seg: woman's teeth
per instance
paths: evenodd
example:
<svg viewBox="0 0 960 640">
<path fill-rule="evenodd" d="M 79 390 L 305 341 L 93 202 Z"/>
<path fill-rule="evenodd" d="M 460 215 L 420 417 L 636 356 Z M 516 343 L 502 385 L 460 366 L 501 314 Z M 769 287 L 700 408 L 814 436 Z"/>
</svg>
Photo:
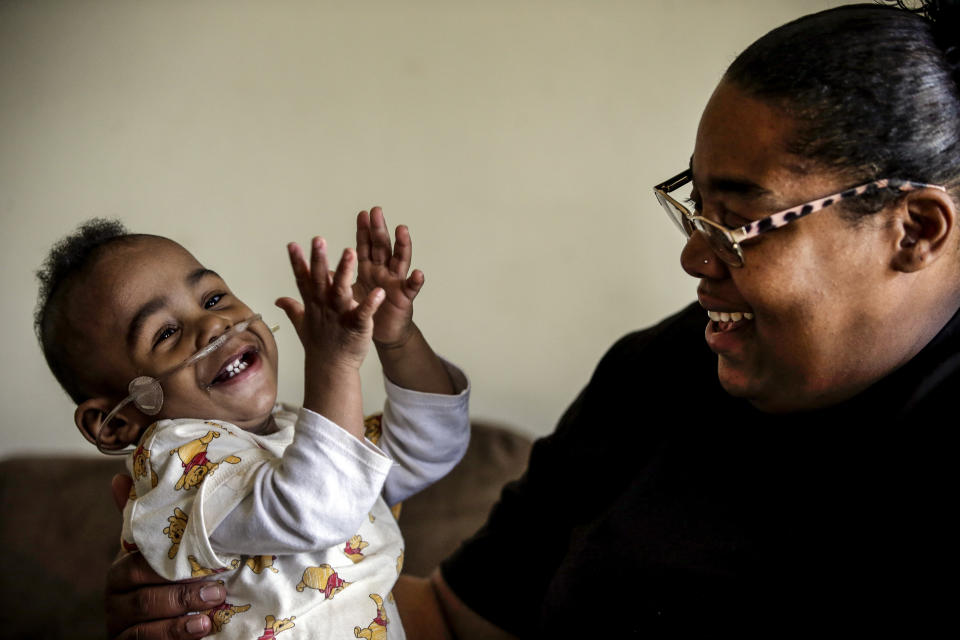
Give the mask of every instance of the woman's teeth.
<svg viewBox="0 0 960 640">
<path fill-rule="evenodd" d="M 727 312 L 707 311 L 708 316 L 711 321 L 718 322 L 736 322 L 742 319 L 751 320 L 754 318 L 754 314 L 749 312 Z"/>
</svg>

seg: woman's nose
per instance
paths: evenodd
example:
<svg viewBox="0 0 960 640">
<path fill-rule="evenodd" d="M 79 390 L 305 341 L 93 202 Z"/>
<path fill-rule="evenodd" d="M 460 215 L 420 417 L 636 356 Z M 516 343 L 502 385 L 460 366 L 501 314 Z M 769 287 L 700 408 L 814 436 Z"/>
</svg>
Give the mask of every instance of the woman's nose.
<svg viewBox="0 0 960 640">
<path fill-rule="evenodd" d="M 721 279 L 729 276 L 729 268 L 713 250 L 703 233 L 699 231 L 694 231 L 687 241 L 681 253 L 681 266 L 690 275 L 696 278 Z"/>
</svg>

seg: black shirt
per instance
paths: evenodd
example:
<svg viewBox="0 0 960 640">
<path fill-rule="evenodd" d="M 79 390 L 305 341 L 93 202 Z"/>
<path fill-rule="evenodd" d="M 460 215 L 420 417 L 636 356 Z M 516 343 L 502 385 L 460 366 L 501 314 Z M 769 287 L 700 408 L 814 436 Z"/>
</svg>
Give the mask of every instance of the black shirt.
<svg viewBox="0 0 960 640">
<path fill-rule="evenodd" d="M 470 608 L 505 629 L 523 637 L 592 635 L 631 636 L 696 624 L 774 632 L 830 620 L 858 626 L 899 622 L 925 624 L 955 608 L 956 526 L 952 523 L 955 506 L 954 398 L 960 391 L 960 317 L 956 316 L 913 360 L 851 400 L 825 410 L 787 415 L 764 414 L 724 391 L 717 380 L 716 359 L 704 342 L 705 313 L 695 304 L 652 328 L 625 336 L 604 357 L 588 385 L 564 415 L 554 433 L 535 444 L 525 476 L 505 487 L 485 526 L 441 566 L 445 581 Z"/>
</svg>

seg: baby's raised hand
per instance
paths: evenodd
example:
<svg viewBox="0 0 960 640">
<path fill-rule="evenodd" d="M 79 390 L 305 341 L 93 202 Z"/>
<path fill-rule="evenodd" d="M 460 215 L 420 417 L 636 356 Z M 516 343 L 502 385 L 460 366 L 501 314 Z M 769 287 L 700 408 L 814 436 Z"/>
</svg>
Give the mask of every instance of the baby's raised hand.
<svg viewBox="0 0 960 640">
<path fill-rule="evenodd" d="M 307 361 L 327 365 L 359 368 L 368 350 L 373 328 L 373 316 L 384 300 L 384 291 L 377 287 L 370 287 L 356 300 L 351 285 L 352 276 L 357 257 L 352 249 L 345 249 L 335 272 L 329 272 L 324 239 L 317 237 L 312 240 L 310 264 L 306 261 L 302 251 L 295 242 L 287 246 L 292 269 L 303 303 L 288 297 L 278 299 L 275 304 L 284 310 L 294 326 L 307 354 Z"/>
<path fill-rule="evenodd" d="M 390 236 L 382 211 L 379 207 L 373 207 L 369 214 L 365 211 L 359 212 L 357 220 L 357 235 L 358 279 L 354 286 L 354 293 L 357 300 L 364 299 L 377 288 L 383 288 L 386 297 L 374 315 L 373 340 L 381 347 L 389 348 L 403 346 L 413 333 L 413 301 L 424 283 L 424 274 L 419 270 L 414 270 L 407 278 L 412 252 L 412 245 L 408 228 L 403 225 L 397 226 L 395 234 L 396 240 L 392 248 Z"/>
</svg>

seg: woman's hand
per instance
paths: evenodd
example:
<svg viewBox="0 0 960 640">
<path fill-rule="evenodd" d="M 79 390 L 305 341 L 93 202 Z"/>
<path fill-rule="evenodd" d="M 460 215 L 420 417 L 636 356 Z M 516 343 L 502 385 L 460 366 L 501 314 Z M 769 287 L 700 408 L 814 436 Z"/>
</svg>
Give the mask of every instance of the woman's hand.
<svg viewBox="0 0 960 640">
<path fill-rule="evenodd" d="M 153 640 L 184 640 L 204 637 L 211 632 L 211 619 L 205 614 L 185 615 L 191 612 L 209 609 L 223 603 L 226 595 L 223 585 L 216 582 L 168 582 L 153 571 L 140 553 L 130 553 L 118 558 L 108 570 L 105 600 L 108 637 L 120 639 Z"/>
<path fill-rule="evenodd" d="M 139 552 L 120 556 L 108 570 L 105 598 L 108 637 L 120 639 L 155 640 L 184 640 L 204 637 L 212 630 L 209 616 L 201 614 L 185 615 L 191 612 L 212 608 L 224 602 L 226 595 L 222 584 L 208 581 L 170 582 L 157 575 Z M 117 475 L 112 478 L 111 488 L 114 500 L 121 512 L 128 499 L 133 480 L 127 475 Z"/>
</svg>

